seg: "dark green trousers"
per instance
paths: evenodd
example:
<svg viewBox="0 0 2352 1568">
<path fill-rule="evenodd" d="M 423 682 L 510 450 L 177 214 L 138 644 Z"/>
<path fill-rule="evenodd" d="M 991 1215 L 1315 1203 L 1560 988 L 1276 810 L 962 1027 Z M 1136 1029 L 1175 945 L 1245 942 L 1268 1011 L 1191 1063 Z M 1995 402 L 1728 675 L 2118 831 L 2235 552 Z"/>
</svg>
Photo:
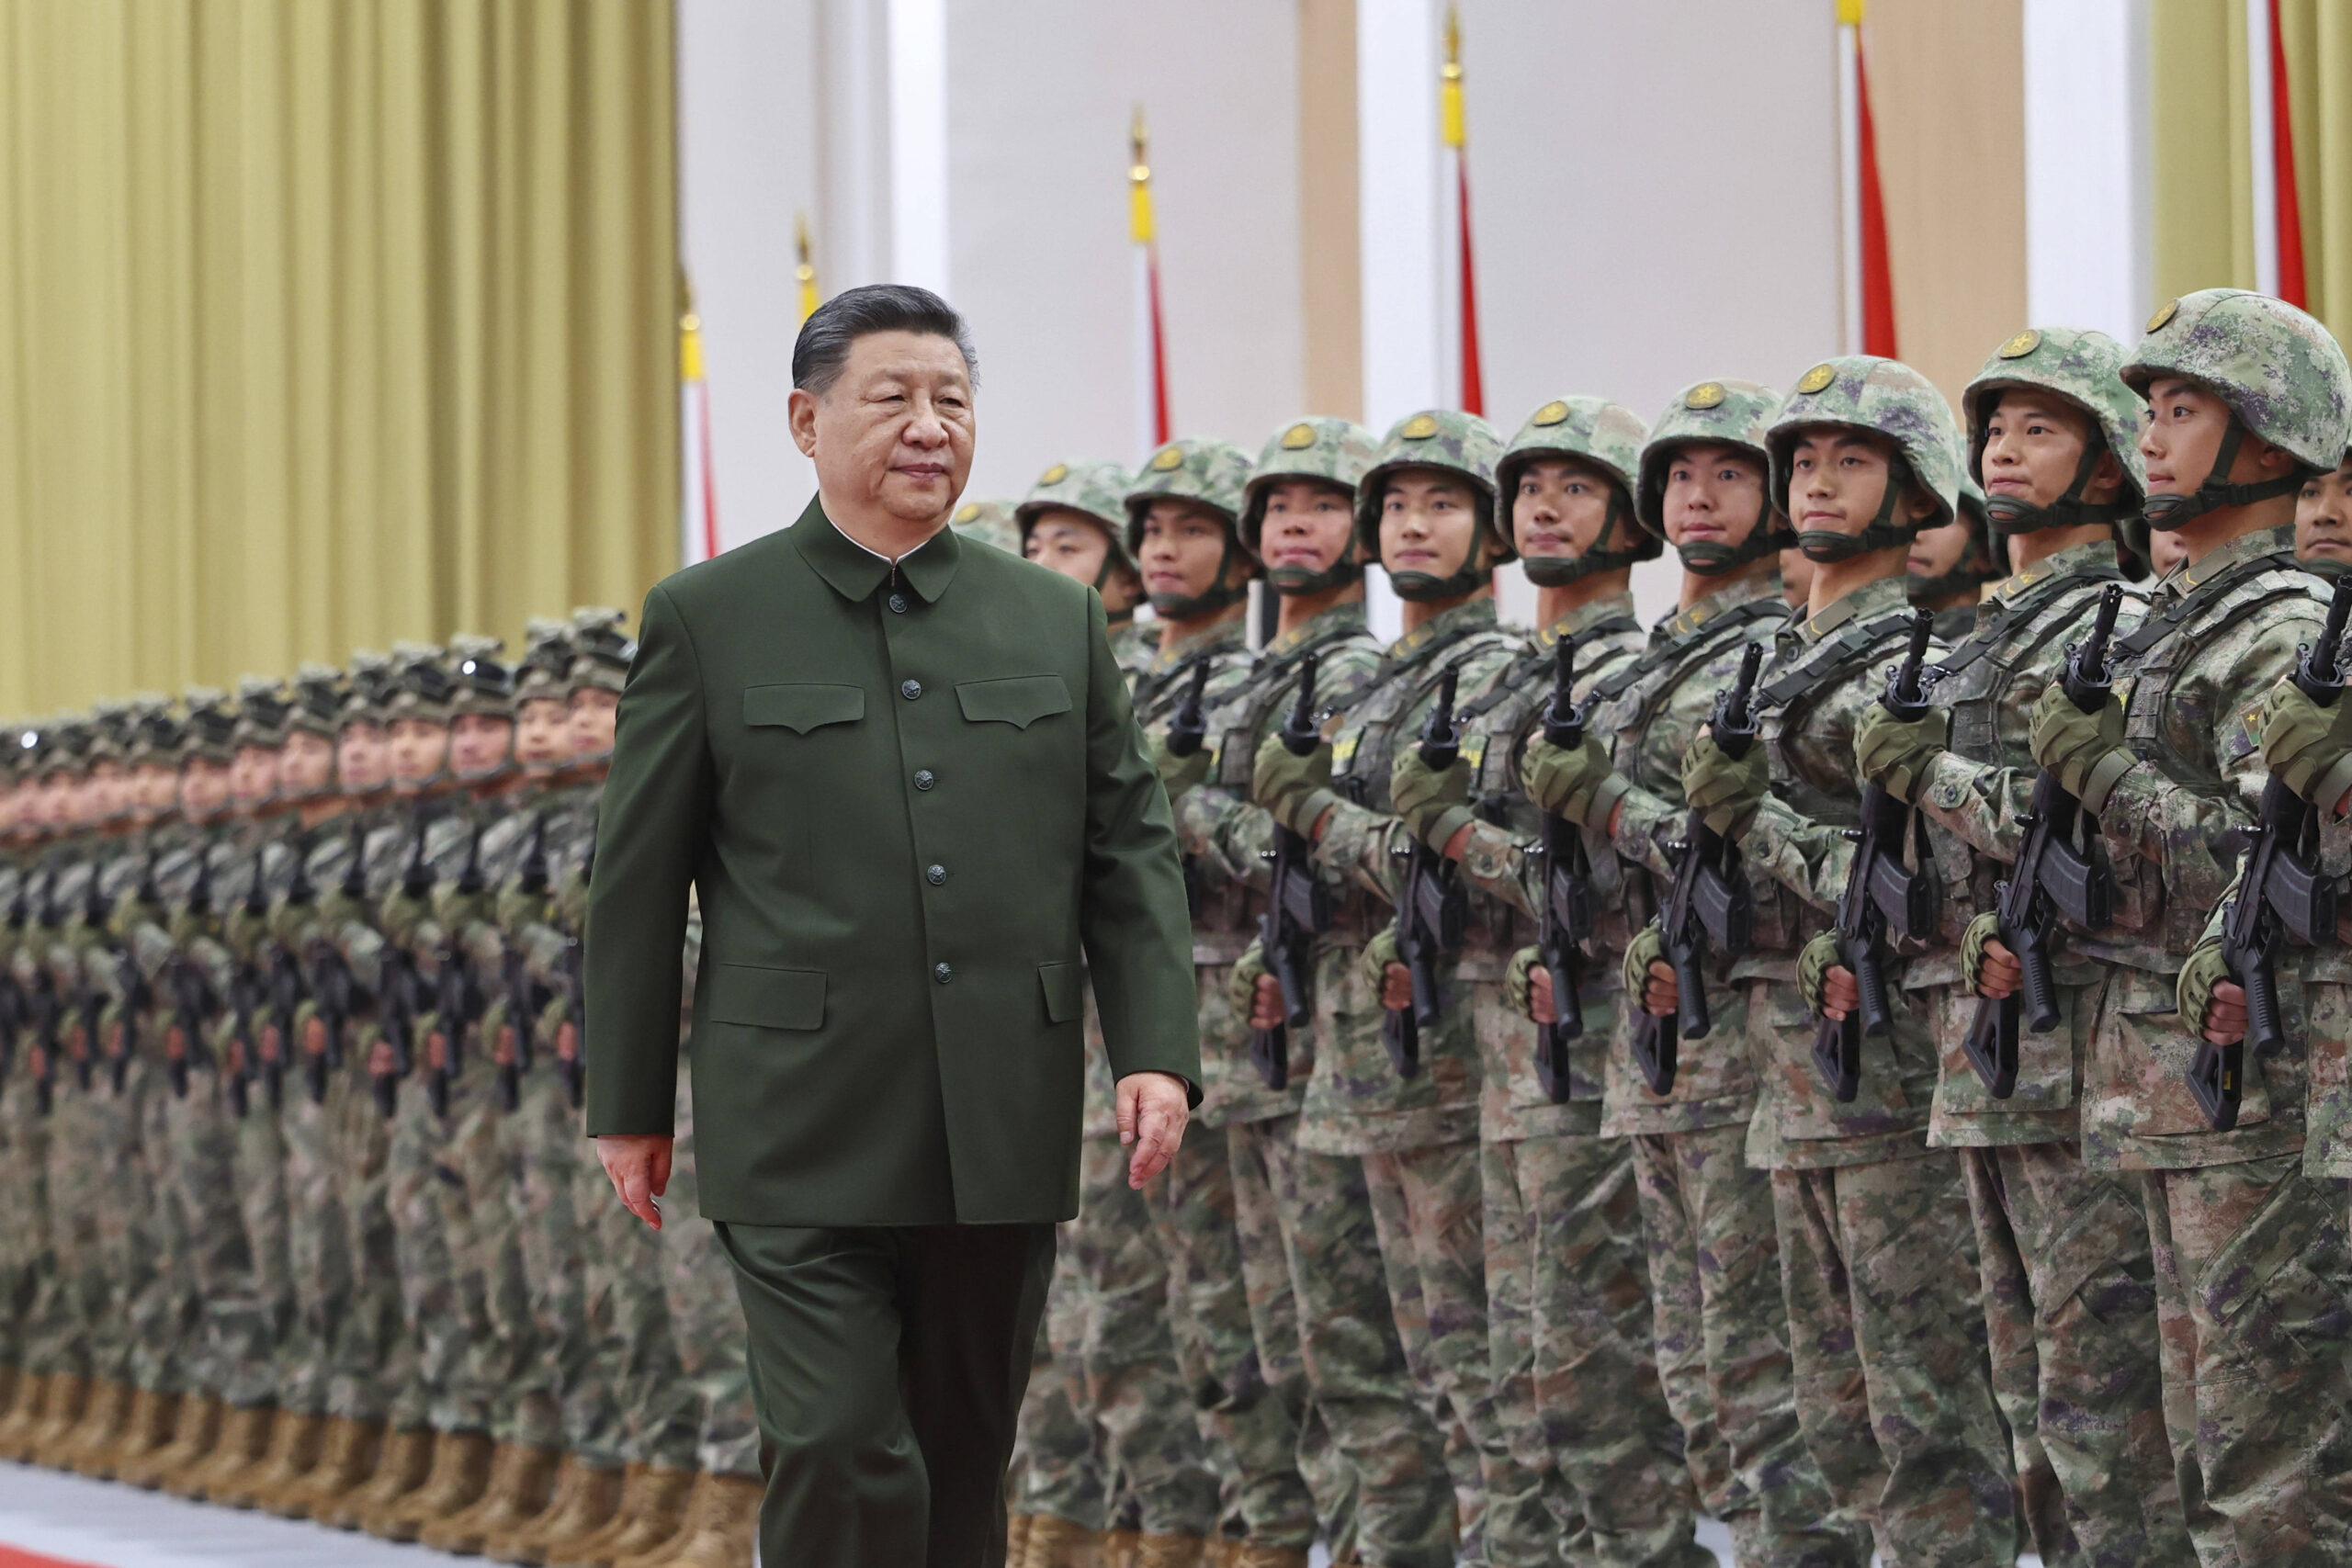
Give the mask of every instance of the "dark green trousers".
<svg viewBox="0 0 2352 1568">
<path fill-rule="evenodd" d="M 732 1261 L 747 1322 L 751 1379 L 766 1474 L 760 1533 L 763 1562 L 805 1568 L 999 1568 L 1006 1551 L 1004 1475 L 1031 1365 L 1056 1246 L 1051 1224 L 898 1227 L 779 1227 L 721 1224 L 716 1229 Z"/>
</svg>

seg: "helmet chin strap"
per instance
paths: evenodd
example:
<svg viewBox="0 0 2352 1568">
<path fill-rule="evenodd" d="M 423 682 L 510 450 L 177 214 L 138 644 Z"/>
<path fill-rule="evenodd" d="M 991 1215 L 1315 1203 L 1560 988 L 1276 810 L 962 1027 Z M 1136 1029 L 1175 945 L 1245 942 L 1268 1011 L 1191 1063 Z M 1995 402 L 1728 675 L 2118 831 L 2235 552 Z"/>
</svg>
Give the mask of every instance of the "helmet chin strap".
<svg viewBox="0 0 2352 1568">
<path fill-rule="evenodd" d="M 2087 443 L 2073 480 L 2064 494 L 2047 506 L 2039 506 L 2021 498 L 2004 494 L 1987 494 L 1986 508 L 1994 531 L 2004 536 L 2098 524 L 2112 525 L 2130 513 L 2127 508 L 2110 503 L 2086 502 L 2085 494 L 2107 449 L 2103 445 Z"/>
<path fill-rule="evenodd" d="M 1622 488 L 1612 483 L 1604 522 L 1592 546 L 1574 557 L 1521 557 L 1521 565 L 1530 582 L 1539 587 L 1560 587 L 1601 572 L 1630 568 L 1641 558 L 1636 551 L 1607 548 L 1622 529 L 1631 529 L 1631 508 Z"/>
<path fill-rule="evenodd" d="M 1346 587 L 1362 581 L 1363 566 L 1353 558 L 1352 540 L 1343 547 L 1340 558 L 1330 567 L 1316 570 L 1289 566 L 1270 569 L 1268 579 L 1277 594 L 1286 597 L 1311 595 Z"/>
<path fill-rule="evenodd" d="M 2246 432 L 2233 408 L 2220 446 L 2206 478 L 2191 495 L 2153 494 L 2146 498 L 2142 513 L 2151 530 L 2173 532 L 2199 516 L 2216 510 L 2241 506 L 2297 491 L 2303 482 L 2303 475 L 2296 469 L 2273 479 L 2235 485 L 2226 479 Z"/>
<path fill-rule="evenodd" d="M 1726 575 L 1744 566 L 1799 543 L 1794 532 L 1773 526 L 1777 514 L 1767 502 L 1745 539 L 1738 546 L 1727 546 L 1710 540 L 1677 546 L 1677 553 L 1684 569 L 1695 576 L 1714 577 Z"/>
<path fill-rule="evenodd" d="M 1798 544 L 1805 556 L 1815 562 L 1829 563 L 1909 543 L 1918 531 L 1917 527 L 1896 525 L 1894 520 L 1904 492 L 1914 477 L 1909 464 L 1898 455 L 1890 458 L 1883 493 L 1875 515 L 1860 534 L 1850 535 L 1836 530 L 1808 529 L 1798 532 Z"/>
<path fill-rule="evenodd" d="M 1462 569 L 1444 578 L 1419 571 L 1391 571 L 1391 585 L 1400 599 L 1419 604 L 1464 595 L 1489 581 L 1493 568 L 1483 564 L 1486 541 L 1483 526 L 1474 528 L 1472 544 Z"/>
<path fill-rule="evenodd" d="M 1227 524 L 1219 560 L 1210 589 L 1194 595 L 1155 593 L 1148 596 L 1156 614 L 1166 619 L 1191 619 L 1220 611 L 1247 599 L 1247 582 L 1229 584 L 1226 580 L 1235 555 L 1237 528 Z"/>
</svg>

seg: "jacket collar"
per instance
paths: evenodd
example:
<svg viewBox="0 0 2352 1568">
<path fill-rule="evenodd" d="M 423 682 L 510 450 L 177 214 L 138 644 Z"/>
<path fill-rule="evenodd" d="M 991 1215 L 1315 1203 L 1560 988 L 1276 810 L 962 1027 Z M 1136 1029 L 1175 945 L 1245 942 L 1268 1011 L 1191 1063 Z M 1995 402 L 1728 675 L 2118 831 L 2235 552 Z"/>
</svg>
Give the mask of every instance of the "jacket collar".
<svg viewBox="0 0 2352 1568">
<path fill-rule="evenodd" d="M 823 512 L 820 499 L 813 498 L 788 535 L 802 558 L 843 598 L 854 603 L 865 602 L 885 581 L 903 581 L 926 604 L 936 603 L 956 574 L 962 548 L 954 529 L 944 526 L 922 546 L 894 564 L 864 548 L 847 537 Z"/>
</svg>

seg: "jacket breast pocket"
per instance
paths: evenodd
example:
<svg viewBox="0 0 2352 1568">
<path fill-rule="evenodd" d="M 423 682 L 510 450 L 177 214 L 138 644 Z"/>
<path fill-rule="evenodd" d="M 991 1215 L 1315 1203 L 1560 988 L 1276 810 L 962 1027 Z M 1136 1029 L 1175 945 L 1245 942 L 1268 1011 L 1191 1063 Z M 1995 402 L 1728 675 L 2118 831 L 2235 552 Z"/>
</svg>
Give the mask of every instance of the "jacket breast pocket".
<svg viewBox="0 0 2352 1568">
<path fill-rule="evenodd" d="M 1072 703 L 1066 682 L 1057 674 L 1003 678 L 958 683 L 955 689 L 964 718 L 974 723 L 999 722 L 1024 730 L 1042 718 L 1071 711 Z"/>
<path fill-rule="evenodd" d="M 827 976 L 824 971 L 723 964 L 713 966 L 705 983 L 707 989 L 706 1010 L 711 1021 L 769 1029 L 811 1031 L 820 1028 L 824 1022 Z"/>
<path fill-rule="evenodd" d="M 860 686 L 831 683 L 786 683 L 748 687 L 743 692 L 743 723 L 750 728 L 785 728 L 803 736 L 825 726 L 860 722 L 865 714 L 865 692 Z"/>
<path fill-rule="evenodd" d="M 1081 1017 L 1083 976 L 1082 966 L 1076 963 L 1061 962 L 1038 964 L 1038 971 L 1046 1016 L 1049 1022 L 1057 1024 L 1077 1021 Z"/>
</svg>

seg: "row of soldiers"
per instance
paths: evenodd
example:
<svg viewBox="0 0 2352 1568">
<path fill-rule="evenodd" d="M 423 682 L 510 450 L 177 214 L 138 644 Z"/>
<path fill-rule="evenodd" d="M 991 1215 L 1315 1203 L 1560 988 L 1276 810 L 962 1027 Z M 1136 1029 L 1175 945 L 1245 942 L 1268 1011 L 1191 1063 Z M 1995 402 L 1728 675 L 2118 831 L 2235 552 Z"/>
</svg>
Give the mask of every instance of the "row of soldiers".
<svg viewBox="0 0 2352 1568">
<path fill-rule="evenodd" d="M 481 637 L 244 682 L 235 697 L 202 689 L 8 732 L 0 787 L 0 1178 L 12 1197 L 0 1228 L 0 1456 L 514 1562 L 747 1568 L 760 1497 L 758 1446 L 731 1276 L 696 1205 L 684 1068 L 669 1221 L 657 1235 L 621 1210 L 580 1127 L 582 932 L 601 785 L 632 645 L 617 611 L 534 623 L 520 661 Z"/>
<path fill-rule="evenodd" d="M 2341 1563 L 2352 1560 L 2352 1268 L 2346 1208 L 2347 959 L 2333 897 L 2352 863 L 2352 722 L 2325 580 L 2346 559 L 2352 372 L 2324 326 L 2275 298 L 2212 289 L 2165 305 L 2131 351 L 2092 330 L 2026 329 L 1997 347 L 1953 410 L 1905 365 L 1854 355 L 1812 367 L 1787 393 L 1726 378 L 1686 387 L 1654 423 L 1593 396 L 1547 400 L 1507 441 L 1477 417 L 1430 410 L 1376 437 L 1342 419 L 1300 419 L 1250 455 L 1222 440 L 1173 441 L 1130 476 L 1105 463 L 1056 463 L 1005 518 L 1030 558 L 1094 584 L 1115 621 L 1147 597 L 1157 621 L 1118 631 L 1137 717 L 1171 800 L 1192 894 L 1205 1096 L 1166 1181 L 1132 1192 L 1098 1082 L 1079 1217 L 1066 1227 L 1010 1488 L 1015 1568 L 1302 1568 L 1312 1541 L 1373 1568 L 1703 1565 L 1698 1518 L 1724 1520 L 1744 1566 L 1984 1565 Z M 1680 572 L 1672 613 L 1639 625 L 1628 576 L 1671 547 Z M 1532 637 L 1498 625 L 1491 573 L 1516 558 L 1536 591 Z M 1376 560 L 1402 602 L 1400 637 L 1368 631 L 1362 574 Z M 1243 601 L 1261 578 L 1278 619 L 1253 650 Z"/>
</svg>

